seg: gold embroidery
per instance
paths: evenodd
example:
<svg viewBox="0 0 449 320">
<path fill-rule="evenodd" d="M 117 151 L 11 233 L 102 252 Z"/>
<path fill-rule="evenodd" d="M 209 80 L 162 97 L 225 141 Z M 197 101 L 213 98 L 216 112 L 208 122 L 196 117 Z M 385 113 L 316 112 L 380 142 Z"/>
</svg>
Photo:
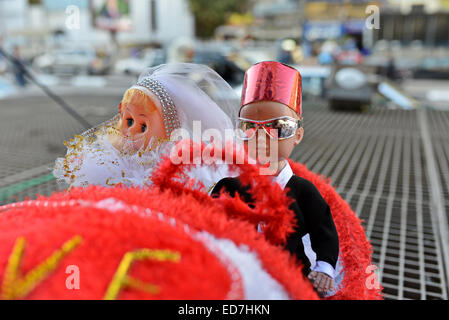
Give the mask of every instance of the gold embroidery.
<svg viewBox="0 0 449 320">
<path fill-rule="evenodd" d="M 19 237 L 8 260 L 0 293 L 0 298 L 7 300 L 24 298 L 41 282 L 52 272 L 56 269 L 60 261 L 77 246 L 81 243 L 83 237 L 77 235 L 63 244 L 62 248 L 57 250 L 45 260 L 22 277 L 20 270 L 20 265 L 23 255 L 25 249 L 26 241 L 24 237 Z"/>
<path fill-rule="evenodd" d="M 116 299 L 120 291 L 124 287 L 129 287 L 147 292 L 153 294 L 157 294 L 160 290 L 159 286 L 143 282 L 127 275 L 128 272 L 134 260 L 141 260 L 148 259 L 160 261 L 166 261 L 179 262 L 181 256 L 179 252 L 168 250 L 161 250 L 141 249 L 131 252 L 127 252 L 124 256 L 108 288 L 104 297 L 105 300 L 112 300 Z"/>
<path fill-rule="evenodd" d="M 218 183 L 214 183 L 207 191 L 208 194 L 211 192 L 216 185 Z"/>
</svg>

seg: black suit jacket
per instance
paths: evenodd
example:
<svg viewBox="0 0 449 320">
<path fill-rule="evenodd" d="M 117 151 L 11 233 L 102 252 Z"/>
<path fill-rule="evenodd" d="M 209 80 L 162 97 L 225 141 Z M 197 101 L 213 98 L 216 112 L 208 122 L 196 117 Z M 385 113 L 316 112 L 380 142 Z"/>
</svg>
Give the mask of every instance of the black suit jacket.
<svg viewBox="0 0 449 320">
<path fill-rule="evenodd" d="M 325 261 L 335 268 L 337 262 L 339 250 L 339 243 L 337 231 L 331 213 L 330 208 L 317 189 L 311 182 L 303 178 L 293 175 L 286 185 L 286 189 L 289 189 L 287 195 L 295 200 L 289 207 L 294 212 L 297 222 L 297 226 L 294 231 L 288 238 L 285 247 L 290 253 L 295 255 L 304 265 L 303 272 L 307 275 L 310 270 L 310 262 L 305 253 L 302 241 L 302 237 L 308 233 L 310 236 L 311 246 L 317 256 L 317 260 Z M 253 200 L 248 192 L 249 186 L 243 187 L 238 178 L 224 178 L 218 182 L 212 191 L 212 196 L 218 196 L 221 190 L 224 190 L 234 197 L 237 191 L 242 199 L 251 206 Z"/>
</svg>

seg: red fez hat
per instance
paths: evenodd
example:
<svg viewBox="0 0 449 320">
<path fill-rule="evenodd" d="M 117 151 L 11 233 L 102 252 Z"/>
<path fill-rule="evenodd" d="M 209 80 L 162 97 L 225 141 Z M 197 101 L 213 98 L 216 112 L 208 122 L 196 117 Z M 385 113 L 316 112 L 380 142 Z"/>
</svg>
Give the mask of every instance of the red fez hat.
<svg viewBox="0 0 449 320">
<path fill-rule="evenodd" d="M 265 61 L 254 65 L 246 71 L 242 92 L 241 107 L 253 102 L 264 101 L 273 101 L 281 103 L 287 106 L 296 112 L 302 118 L 301 74 L 297 70 L 281 63 L 272 61 Z"/>
</svg>

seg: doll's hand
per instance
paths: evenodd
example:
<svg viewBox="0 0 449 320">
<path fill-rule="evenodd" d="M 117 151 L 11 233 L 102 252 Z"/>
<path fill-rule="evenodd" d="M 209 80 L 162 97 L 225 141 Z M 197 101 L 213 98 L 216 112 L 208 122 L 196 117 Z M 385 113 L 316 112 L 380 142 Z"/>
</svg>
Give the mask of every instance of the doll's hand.
<svg viewBox="0 0 449 320">
<path fill-rule="evenodd" d="M 314 287 L 317 289 L 318 293 L 323 294 L 329 291 L 333 291 L 334 289 L 334 281 L 331 277 L 324 273 L 315 271 L 313 271 L 309 273 L 308 277 L 311 281 Z"/>
</svg>

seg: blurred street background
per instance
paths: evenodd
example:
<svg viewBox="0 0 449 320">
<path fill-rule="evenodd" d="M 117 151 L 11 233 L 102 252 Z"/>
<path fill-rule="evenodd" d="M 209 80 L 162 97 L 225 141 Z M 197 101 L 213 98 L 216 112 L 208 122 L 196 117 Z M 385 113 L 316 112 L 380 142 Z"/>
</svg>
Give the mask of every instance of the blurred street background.
<svg viewBox="0 0 449 320">
<path fill-rule="evenodd" d="M 95 125 L 114 116 L 122 96 L 145 68 L 168 62 L 190 62 L 206 64 L 214 69 L 240 94 L 245 70 L 258 61 L 276 60 L 297 68 L 302 73 L 305 137 L 291 158 L 306 164 L 311 170 L 330 177 L 335 188 L 361 218 L 374 249 L 373 257 L 387 299 L 448 299 L 449 253 L 449 0 L 317 1 L 289 0 L 0 0 L 0 205 L 35 197 L 36 193 L 48 195 L 60 189 L 51 173 L 54 159 L 65 155 L 64 141 L 84 131 L 89 124 Z"/>
</svg>

